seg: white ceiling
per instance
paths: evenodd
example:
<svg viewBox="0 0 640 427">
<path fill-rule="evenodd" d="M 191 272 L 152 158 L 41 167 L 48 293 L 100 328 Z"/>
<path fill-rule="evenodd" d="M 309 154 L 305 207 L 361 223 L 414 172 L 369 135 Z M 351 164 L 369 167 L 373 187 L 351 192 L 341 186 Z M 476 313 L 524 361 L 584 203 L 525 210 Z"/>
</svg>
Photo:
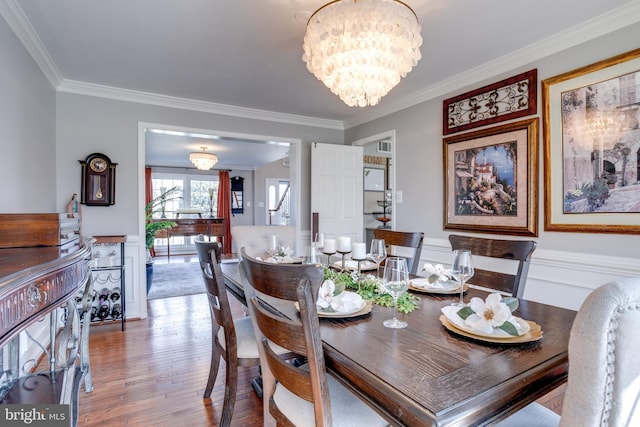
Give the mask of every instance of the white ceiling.
<svg viewBox="0 0 640 427">
<path fill-rule="evenodd" d="M 316 120 L 334 127 L 385 114 L 520 66 L 524 67 L 539 58 L 640 20 L 640 0 L 405 0 L 415 11 L 422 26 L 422 59 L 414 70 L 375 107 L 347 107 L 307 70 L 302 59 L 302 43 L 307 17 L 327 0 L 0 0 L 0 12 L 33 55 L 58 90 L 91 93 L 117 90 L 130 96 L 155 94 L 177 100 L 194 100 L 210 103 L 210 107 L 239 113 L 263 110 L 289 121 Z M 167 139 L 159 144 L 156 160 L 169 155 Z M 195 140 L 189 149 L 199 146 Z"/>
</svg>

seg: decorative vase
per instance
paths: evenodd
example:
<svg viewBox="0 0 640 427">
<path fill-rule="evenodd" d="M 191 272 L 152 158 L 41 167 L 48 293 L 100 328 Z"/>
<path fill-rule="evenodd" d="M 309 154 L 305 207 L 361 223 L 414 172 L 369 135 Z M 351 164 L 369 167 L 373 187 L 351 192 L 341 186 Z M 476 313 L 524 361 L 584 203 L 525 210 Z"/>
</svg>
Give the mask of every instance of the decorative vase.
<svg viewBox="0 0 640 427">
<path fill-rule="evenodd" d="M 152 284 L 153 280 L 153 263 L 147 263 L 146 266 L 146 288 L 147 294 L 148 294 Z"/>
</svg>

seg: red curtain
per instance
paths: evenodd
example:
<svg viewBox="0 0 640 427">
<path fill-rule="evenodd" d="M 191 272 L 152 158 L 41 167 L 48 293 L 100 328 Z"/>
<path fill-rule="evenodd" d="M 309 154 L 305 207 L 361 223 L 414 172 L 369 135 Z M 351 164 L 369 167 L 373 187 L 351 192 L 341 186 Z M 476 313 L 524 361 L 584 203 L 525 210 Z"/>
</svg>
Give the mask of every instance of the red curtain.
<svg viewBox="0 0 640 427">
<path fill-rule="evenodd" d="M 225 218 L 225 228 L 223 246 L 223 254 L 232 254 L 232 248 L 230 227 L 231 213 L 231 197 L 229 171 L 219 170 L 219 180 L 217 204 L 217 218 Z"/>
<path fill-rule="evenodd" d="M 145 167 L 145 206 L 152 201 L 153 197 L 152 180 L 152 169 L 149 167 Z M 150 250 L 152 256 L 155 256 L 155 252 L 153 246 Z M 146 217 L 146 211 L 145 214 Z"/>
</svg>

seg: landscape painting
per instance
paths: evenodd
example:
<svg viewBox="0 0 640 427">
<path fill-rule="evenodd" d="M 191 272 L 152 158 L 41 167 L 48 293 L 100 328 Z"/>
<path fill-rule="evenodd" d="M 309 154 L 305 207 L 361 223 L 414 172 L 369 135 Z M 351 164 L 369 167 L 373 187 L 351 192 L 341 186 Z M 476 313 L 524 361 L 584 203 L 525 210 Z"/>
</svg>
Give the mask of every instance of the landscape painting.
<svg viewBox="0 0 640 427">
<path fill-rule="evenodd" d="M 445 229 L 451 229 L 521 235 L 537 235 L 536 188 L 532 181 L 537 169 L 537 153 L 536 146 L 538 122 L 537 118 L 522 121 L 444 139 L 445 189 Z"/>
</svg>

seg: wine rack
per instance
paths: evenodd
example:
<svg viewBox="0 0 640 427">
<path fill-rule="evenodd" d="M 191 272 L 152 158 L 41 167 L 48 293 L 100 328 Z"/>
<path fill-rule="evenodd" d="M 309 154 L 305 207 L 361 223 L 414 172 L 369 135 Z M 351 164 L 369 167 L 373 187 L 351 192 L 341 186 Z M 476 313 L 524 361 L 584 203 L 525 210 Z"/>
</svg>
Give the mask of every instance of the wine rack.
<svg viewBox="0 0 640 427">
<path fill-rule="evenodd" d="M 92 289 L 89 296 L 90 304 L 90 310 L 86 315 L 91 317 L 91 323 L 105 323 L 121 321 L 121 330 L 124 331 L 126 318 L 125 311 L 125 286 L 124 263 L 124 244 L 127 236 L 94 236 L 96 241 L 92 246 L 91 270 L 92 278 Z"/>
</svg>

